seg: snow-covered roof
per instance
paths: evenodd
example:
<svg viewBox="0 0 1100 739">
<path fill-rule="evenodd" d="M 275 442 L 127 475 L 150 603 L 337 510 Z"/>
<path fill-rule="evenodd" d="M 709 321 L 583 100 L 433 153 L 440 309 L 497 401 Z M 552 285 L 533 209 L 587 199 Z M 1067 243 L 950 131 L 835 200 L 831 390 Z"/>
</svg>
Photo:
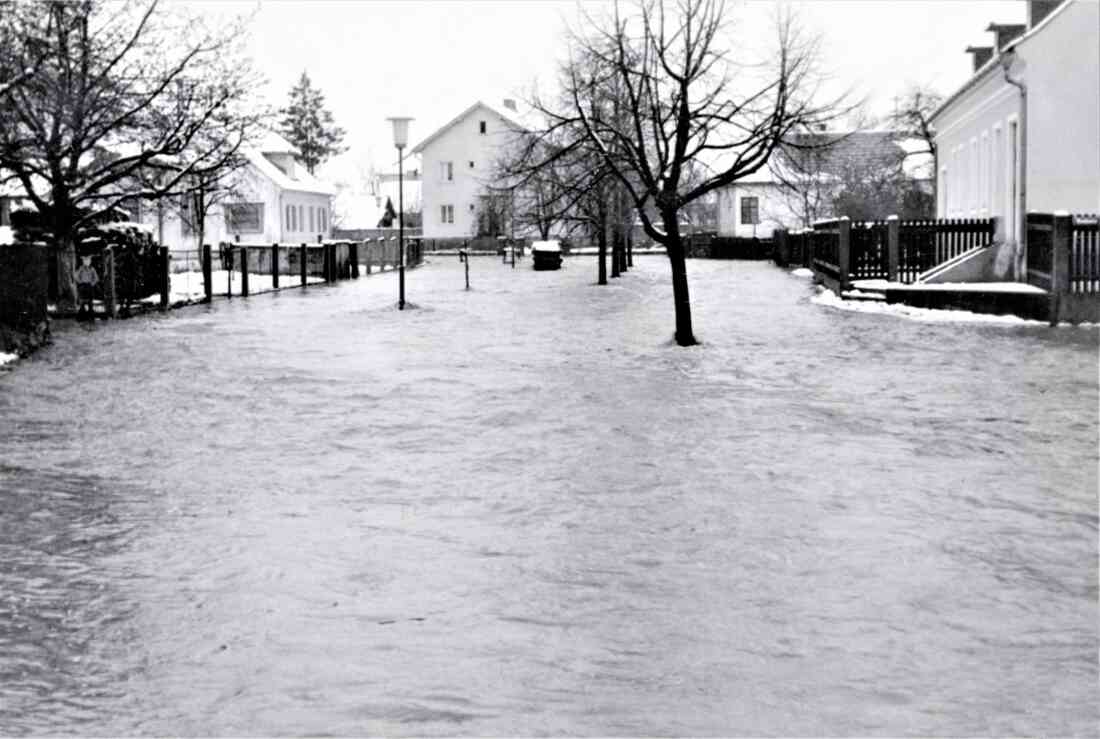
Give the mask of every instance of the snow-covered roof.
<svg viewBox="0 0 1100 739">
<path fill-rule="evenodd" d="M 271 180 L 282 189 L 303 192 L 333 195 L 336 191 L 331 185 L 322 181 L 308 172 L 304 165 L 299 162 L 293 171 L 293 176 L 287 174 L 266 157 L 261 151 L 254 149 L 248 149 L 244 153 L 249 162 L 262 174 Z"/>
<path fill-rule="evenodd" d="M 258 146 L 258 151 L 269 154 L 291 154 L 296 156 L 300 156 L 300 150 L 279 133 L 274 131 L 268 131 Z"/>
<path fill-rule="evenodd" d="M 476 111 L 480 109 L 493 113 L 502 118 L 518 130 L 523 131 L 529 130 L 529 127 L 519 120 L 520 116 L 518 111 L 509 110 L 507 112 L 487 104 L 479 100 L 443 126 L 439 128 L 411 150 L 411 154 L 420 154 L 425 147 Z"/>
</svg>

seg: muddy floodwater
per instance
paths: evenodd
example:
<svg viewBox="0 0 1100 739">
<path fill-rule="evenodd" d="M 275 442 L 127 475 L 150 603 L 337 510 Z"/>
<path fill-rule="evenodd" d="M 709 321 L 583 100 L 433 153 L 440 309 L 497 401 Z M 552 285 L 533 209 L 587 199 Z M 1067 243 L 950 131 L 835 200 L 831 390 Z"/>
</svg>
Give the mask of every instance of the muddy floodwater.
<svg viewBox="0 0 1100 739">
<path fill-rule="evenodd" d="M 559 273 L 475 258 L 467 293 L 458 259 L 437 257 L 407 277 L 411 311 L 395 311 L 396 274 L 228 301 L 94 327 L 60 326 L 54 345 L 0 375 L 0 734 L 191 735 L 409 734 L 422 735 L 1094 735 L 1098 728 L 1097 484 L 1098 338 L 1096 329 L 930 322 L 848 312 L 811 302 L 813 286 L 766 263 L 694 261 L 689 265 L 699 347 L 672 346 L 672 302 L 665 258 L 651 255 L 610 286 L 597 289 L 592 257 L 571 258 Z"/>
</svg>

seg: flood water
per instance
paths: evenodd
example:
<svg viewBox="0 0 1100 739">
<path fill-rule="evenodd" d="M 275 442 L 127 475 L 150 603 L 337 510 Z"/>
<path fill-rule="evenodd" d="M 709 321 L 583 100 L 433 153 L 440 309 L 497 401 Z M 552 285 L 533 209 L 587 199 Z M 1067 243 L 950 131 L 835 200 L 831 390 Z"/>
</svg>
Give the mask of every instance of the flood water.
<svg viewBox="0 0 1100 739">
<path fill-rule="evenodd" d="M 436 258 L 407 277 L 413 311 L 395 311 L 396 275 L 199 306 L 135 320 L 58 328 L 54 345 L 0 376 L 0 734 L 831 735 L 1094 735 L 1098 729 L 1097 483 L 1098 345 L 1096 329 L 937 323 L 840 311 L 810 302 L 813 286 L 766 263 L 691 262 L 698 348 L 672 346 L 672 299 L 664 257 L 642 257 L 629 275 L 597 289 L 593 259 L 576 257 L 557 274 L 475 258 L 468 293 L 456 258 Z"/>
</svg>

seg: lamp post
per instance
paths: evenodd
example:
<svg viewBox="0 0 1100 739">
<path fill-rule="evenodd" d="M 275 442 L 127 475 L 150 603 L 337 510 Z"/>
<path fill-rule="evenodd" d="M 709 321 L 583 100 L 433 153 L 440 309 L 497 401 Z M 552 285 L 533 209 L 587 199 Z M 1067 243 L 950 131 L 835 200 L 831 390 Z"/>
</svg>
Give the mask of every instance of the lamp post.
<svg viewBox="0 0 1100 739">
<path fill-rule="evenodd" d="M 414 119 L 407 117 L 391 117 L 387 119 L 392 123 L 394 144 L 399 153 L 399 205 L 398 209 L 399 229 L 399 310 L 404 310 L 405 304 L 405 253 L 403 229 L 403 150 L 407 144 L 409 122 Z"/>
</svg>

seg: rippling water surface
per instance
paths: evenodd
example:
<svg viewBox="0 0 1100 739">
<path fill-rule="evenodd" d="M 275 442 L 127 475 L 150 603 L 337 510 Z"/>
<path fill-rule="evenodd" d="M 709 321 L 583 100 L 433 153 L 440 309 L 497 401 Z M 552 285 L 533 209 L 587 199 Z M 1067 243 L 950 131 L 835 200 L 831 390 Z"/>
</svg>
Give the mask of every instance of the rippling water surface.
<svg viewBox="0 0 1100 739">
<path fill-rule="evenodd" d="M 475 260 L 468 294 L 457 261 L 439 259 L 408 276 L 414 311 L 394 311 L 394 275 L 197 307 L 139 320 L 61 329 L 54 346 L 0 376 L 0 734 L 555 734 L 950 735 L 1094 734 L 1098 729 L 1097 486 L 1097 332 L 1087 329 L 926 323 L 842 312 L 809 303 L 811 286 L 764 263 L 695 262 L 690 265 L 699 348 L 670 346 L 672 300 L 663 257 L 642 257 L 636 270 L 604 289 L 591 286 L 595 263 L 579 257 L 554 274 Z"/>
</svg>

